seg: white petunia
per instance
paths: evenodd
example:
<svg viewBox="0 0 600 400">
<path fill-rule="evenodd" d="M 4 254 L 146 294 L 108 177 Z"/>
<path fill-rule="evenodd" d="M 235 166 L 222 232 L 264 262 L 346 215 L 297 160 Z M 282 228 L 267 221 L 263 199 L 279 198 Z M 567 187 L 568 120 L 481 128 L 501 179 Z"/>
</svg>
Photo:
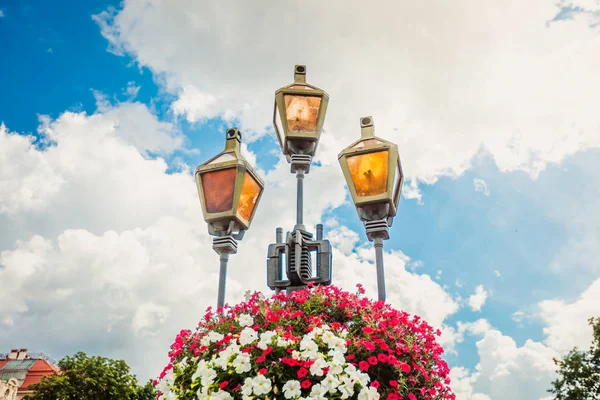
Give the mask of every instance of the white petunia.
<svg viewBox="0 0 600 400">
<path fill-rule="evenodd" d="M 217 332 L 211 331 L 210 333 L 209 331 L 208 338 L 209 338 L 211 342 L 217 342 L 223 339 L 224 337 L 225 336 Z"/>
<path fill-rule="evenodd" d="M 215 393 L 213 393 L 210 397 L 211 400 L 228 400 L 233 399 L 233 398 L 229 392 L 220 390 Z"/>
<path fill-rule="evenodd" d="M 319 383 L 313 385 L 311 389 L 310 396 L 311 398 L 321 400 L 326 400 L 326 395 L 328 390 Z"/>
<path fill-rule="evenodd" d="M 283 387 L 284 395 L 286 399 L 291 399 L 297 397 L 301 395 L 301 386 L 299 381 L 295 380 L 290 380 L 285 383 Z"/>
<path fill-rule="evenodd" d="M 360 372 L 357 372 L 356 375 L 356 382 L 360 384 L 361 386 L 366 387 L 370 381 L 370 378 L 368 374 Z"/>
<path fill-rule="evenodd" d="M 273 331 L 266 331 L 260 335 L 260 340 L 258 344 L 258 348 L 265 350 L 271 344 L 272 340 L 273 337 L 277 335 L 277 333 Z"/>
<path fill-rule="evenodd" d="M 243 396 L 251 396 L 253 392 L 253 379 L 249 377 L 247 377 L 244 382 L 243 386 L 241 388 Z"/>
<path fill-rule="evenodd" d="M 235 372 L 239 374 L 242 373 L 249 372 L 251 369 L 251 362 L 250 355 L 246 353 L 241 353 L 236 356 L 236 358 L 232 361 L 232 365 L 235 369 Z"/>
<path fill-rule="evenodd" d="M 346 399 L 354 395 L 354 384 L 351 378 L 345 375 L 342 379 L 342 384 L 338 386 L 338 390 L 341 394 L 341 399 Z"/>
<path fill-rule="evenodd" d="M 257 340 L 258 336 L 257 332 L 252 329 L 253 328 L 246 327 L 241 331 L 239 340 L 240 344 L 244 346 L 247 345 L 251 344 Z"/>
<path fill-rule="evenodd" d="M 252 379 L 252 386 L 253 392 L 257 395 L 263 395 L 269 393 L 271 390 L 271 381 L 263 375 L 259 375 Z"/>
<path fill-rule="evenodd" d="M 278 337 L 276 343 L 277 346 L 287 348 L 291 346 L 294 342 L 290 340 L 286 340 L 280 337 Z"/>
<path fill-rule="evenodd" d="M 329 371 L 325 378 L 321 383 L 321 384 L 325 389 L 325 390 L 330 392 L 333 393 L 336 391 L 338 386 L 339 386 L 340 382 L 332 372 L 333 371 Z"/>
<path fill-rule="evenodd" d="M 323 376 L 324 373 L 323 370 L 326 366 L 327 368 L 327 363 L 321 358 L 317 358 L 314 362 L 310 367 L 309 369 L 311 374 L 315 376 Z"/>
<path fill-rule="evenodd" d="M 245 314 L 240 314 L 239 318 L 239 322 L 240 326 L 245 327 L 251 326 L 254 324 L 254 320 L 252 316 Z"/>
<path fill-rule="evenodd" d="M 377 392 L 376 388 L 372 387 L 368 388 L 364 388 L 360 391 L 358 396 L 358 400 L 378 400 L 380 397 L 379 393 Z"/>
</svg>

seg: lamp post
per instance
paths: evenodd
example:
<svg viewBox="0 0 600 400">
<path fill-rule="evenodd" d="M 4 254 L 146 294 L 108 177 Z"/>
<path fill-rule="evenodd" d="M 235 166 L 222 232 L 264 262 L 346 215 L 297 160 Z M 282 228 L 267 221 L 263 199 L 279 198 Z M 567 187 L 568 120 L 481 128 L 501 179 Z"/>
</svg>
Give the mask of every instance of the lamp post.
<svg viewBox="0 0 600 400">
<path fill-rule="evenodd" d="M 243 238 L 245 231 L 249 228 L 256 209 L 264 188 L 264 182 L 240 153 L 241 134 L 237 128 L 231 128 L 226 131 L 226 142 L 224 151 L 199 166 L 195 173 L 196 183 L 205 221 L 208 223 L 209 234 L 216 236 L 213 240 L 213 248 L 220 256 L 220 268 L 217 307 L 222 308 L 224 304 L 225 289 L 227 266 L 229 255 L 237 253 L 237 241 Z"/>
<path fill-rule="evenodd" d="M 285 288 L 287 292 L 303 288 L 310 282 L 318 284 L 331 284 L 331 246 L 329 241 L 323 239 L 323 226 L 318 224 L 316 240 L 312 240 L 312 234 L 305 229 L 303 218 L 303 184 L 305 175 L 309 173 L 312 160 L 317 148 L 321 133 L 329 99 L 328 93 L 306 82 L 306 66 L 297 64 L 294 69 L 294 83 L 276 90 L 273 119 L 274 127 L 283 153 L 291 166 L 291 172 L 296 174 L 297 183 L 296 224 L 283 242 L 283 228 L 277 228 L 276 243 L 269 245 L 267 267 L 267 283 L 271 289 L 279 291 Z M 317 252 L 317 275 L 313 278 L 311 252 Z M 283 263 L 285 259 L 287 267 L 287 279 L 283 278 Z"/>
<path fill-rule="evenodd" d="M 379 300 L 386 301 L 385 282 L 383 259 L 383 241 L 389 239 L 389 229 L 396 214 L 403 181 L 403 175 L 397 146 L 374 135 L 373 117 L 360 118 L 361 132 L 361 138 L 342 151 L 338 157 L 345 178 L 360 219 L 364 223 L 369 241 L 374 242 L 376 253 L 376 263 L 378 294 Z"/>
<path fill-rule="evenodd" d="M 304 177 L 308 174 L 319 143 L 329 99 L 326 92 L 306 82 L 306 66 L 296 65 L 294 69 L 294 82 L 277 90 L 275 96 L 273 123 L 282 152 L 290 164 L 290 172 L 296 174 L 297 185 L 296 208 L 296 224 L 284 239 L 282 227 L 276 228 L 276 242 L 269 245 L 267 257 L 267 285 L 278 293 L 284 289 L 289 293 L 303 288 L 309 284 L 330 285 L 332 280 L 332 254 L 330 241 L 323 239 L 323 224 L 318 224 L 316 228 L 316 240 L 304 225 L 303 210 Z M 217 307 L 222 308 L 224 304 L 225 282 L 229 255 L 237 253 L 237 241 L 242 239 L 251 222 L 264 188 L 264 182 L 240 153 L 241 134 L 237 128 L 227 129 L 225 150 L 198 167 L 195 174 L 196 182 L 205 220 L 208 224 L 209 233 L 214 236 L 213 248 L 220 256 L 220 270 Z M 373 242 L 376 250 L 377 281 L 379 299 L 385 301 L 385 282 L 383 260 L 383 241 L 389 239 L 389 229 L 396 214 L 403 181 L 403 176 L 397 145 L 374 136 L 373 117 L 364 117 L 360 119 L 362 137 L 340 153 L 338 158 L 359 216 L 365 226 L 368 239 Z M 312 253 L 316 253 L 316 274 L 313 274 Z"/>
</svg>

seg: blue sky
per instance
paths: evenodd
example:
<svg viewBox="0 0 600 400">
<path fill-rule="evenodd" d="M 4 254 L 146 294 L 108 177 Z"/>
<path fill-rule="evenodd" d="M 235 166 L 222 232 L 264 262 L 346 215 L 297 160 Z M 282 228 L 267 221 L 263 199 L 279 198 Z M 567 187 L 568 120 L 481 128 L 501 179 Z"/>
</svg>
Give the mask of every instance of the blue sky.
<svg viewBox="0 0 600 400">
<path fill-rule="evenodd" d="M 56 359 L 80 350 L 125 359 L 143 379 L 159 373 L 174 333 L 197 320 L 204 308 L 213 303 L 217 257 L 210 248 L 189 170 L 222 150 L 224 129 L 239 125 L 248 146 L 247 153 L 267 179 L 267 196 L 233 266 L 227 297 L 238 301 L 246 289 L 267 290 L 262 279 L 266 249 L 276 228 L 293 220 L 293 177 L 288 173 L 270 124 L 273 91 L 289 83 L 294 63 L 308 64 L 308 79 L 332 95 L 318 166 L 307 178 L 310 223 L 332 221 L 325 230 L 334 237 L 334 280 L 348 289 L 368 275 L 367 290 L 374 290 L 374 273 L 363 228 L 346 193 L 335 155 L 358 136 L 358 117 L 374 115 L 377 134 L 398 144 L 408 182 L 386 246 L 389 300 L 396 306 L 424 316 L 443 328 L 458 399 L 498 399 L 504 385 L 513 385 L 515 392 L 542 399 L 553 375 L 552 356 L 589 342 L 585 316 L 600 315 L 598 224 L 600 216 L 593 204 L 599 192 L 600 119 L 589 104 L 597 104 L 600 81 L 588 65 L 598 65 L 597 9 L 586 3 L 538 1 L 521 13 L 485 2 L 464 4 L 473 14 L 443 16 L 404 3 L 382 2 L 389 14 L 414 15 L 414 20 L 386 26 L 386 14 L 367 8 L 370 30 L 338 31 L 328 28 L 319 36 L 274 35 L 266 28 L 273 19 L 285 26 L 302 26 L 301 10 L 291 3 L 265 10 L 231 1 L 215 3 L 117 1 L 0 2 L 0 146 L 0 216 L 0 277 L 1 353 L 19 346 L 45 352 Z M 333 4 L 325 7 L 311 27 L 339 18 L 348 26 L 358 26 L 361 16 L 353 11 L 340 15 Z M 44 340 L 22 333 L 32 326 L 61 320 L 71 329 L 67 341 L 56 328 Z M 490 13 L 509 20 L 512 30 L 502 32 L 484 16 Z M 109 274 L 100 270 L 121 256 L 132 258 Z M 468 301 L 480 285 L 484 294 L 479 310 Z M 45 286 L 48 299 L 23 292 Z M 77 280 L 100 282 L 84 293 Z M 498 379 L 495 368 L 505 365 L 510 372 Z M 45 139 L 28 148 L 27 135 Z M 488 350 L 505 345 L 506 358 Z M 97 179 L 104 192 L 95 192 L 89 181 Z M 557 316 L 572 316 L 567 330 Z M 534 374 L 543 378 L 534 384 L 522 378 Z M 92 322 L 76 312 L 101 315 Z M 370 57 L 357 58 L 371 42 Z M 160 287 L 183 286 L 180 294 Z M 63 271 L 76 279 L 60 282 Z M 443 18 L 453 31 L 450 35 L 440 23 Z M 435 10 L 439 1 L 431 0 L 428 10 Z M 321 39 L 323 50 L 309 43 Z M 194 277 L 185 284 L 180 280 L 185 274 Z M 392 56 L 394 67 L 381 61 Z"/>
</svg>

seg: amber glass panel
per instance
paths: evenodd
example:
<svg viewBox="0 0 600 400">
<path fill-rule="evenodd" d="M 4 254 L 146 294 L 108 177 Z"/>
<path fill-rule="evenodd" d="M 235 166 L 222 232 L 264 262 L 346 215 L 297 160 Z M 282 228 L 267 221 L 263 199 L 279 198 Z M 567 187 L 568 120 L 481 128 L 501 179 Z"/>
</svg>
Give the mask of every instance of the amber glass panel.
<svg viewBox="0 0 600 400">
<path fill-rule="evenodd" d="M 238 206 L 238 211 L 241 217 L 248 221 L 249 221 L 256 204 L 259 195 L 261 191 L 261 189 L 259 185 L 253 177 L 246 171 Z"/>
<path fill-rule="evenodd" d="M 285 95 L 284 98 L 288 128 L 289 131 L 305 133 L 312 133 L 316 132 L 317 126 L 317 121 L 321 103 L 321 98 L 312 96 Z"/>
<path fill-rule="evenodd" d="M 227 169 L 203 173 L 201 176 L 203 192 L 204 192 L 206 211 L 209 213 L 217 213 L 231 210 L 233 206 L 233 199 L 236 171 L 236 167 Z"/>
<path fill-rule="evenodd" d="M 361 197 L 381 194 L 387 192 L 388 170 L 388 150 L 347 157 L 347 162 L 351 176 L 357 195 Z"/>
</svg>

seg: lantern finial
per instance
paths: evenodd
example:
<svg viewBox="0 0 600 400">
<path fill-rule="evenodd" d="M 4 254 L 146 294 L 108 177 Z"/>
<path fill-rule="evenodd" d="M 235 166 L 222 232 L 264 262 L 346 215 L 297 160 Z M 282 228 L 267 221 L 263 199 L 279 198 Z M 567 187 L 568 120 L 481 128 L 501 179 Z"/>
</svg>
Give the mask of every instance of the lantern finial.
<svg viewBox="0 0 600 400">
<path fill-rule="evenodd" d="M 366 116 L 368 117 L 363 117 L 360 119 L 361 129 L 361 138 L 372 138 L 374 135 L 374 125 L 372 116 Z"/>
<path fill-rule="evenodd" d="M 239 153 L 242 135 L 238 128 L 229 128 L 226 133 L 226 138 L 225 151 L 238 151 Z"/>
<path fill-rule="evenodd" d="M 296 65 L 294 71 L 294 83 L 302 83 L 302 84 L 306 83 L 306 66 L 304 65 Z"/>
</svg>

